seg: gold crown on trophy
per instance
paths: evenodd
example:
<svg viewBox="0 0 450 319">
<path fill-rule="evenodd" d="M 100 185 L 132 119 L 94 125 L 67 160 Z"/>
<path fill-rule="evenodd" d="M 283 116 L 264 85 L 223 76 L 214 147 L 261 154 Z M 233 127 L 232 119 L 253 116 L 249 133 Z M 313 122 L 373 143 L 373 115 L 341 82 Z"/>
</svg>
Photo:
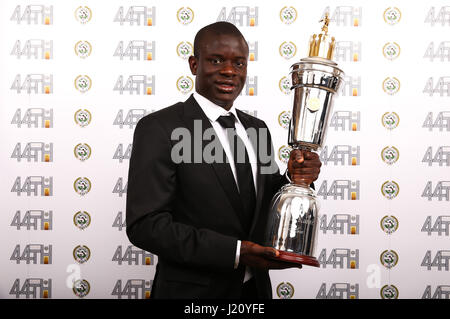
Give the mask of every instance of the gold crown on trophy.
<svg viewBox="0 0 450 319">
<path fill-rule="evenodd" d="M 327 59 L 332 60 L 335 48 L 336 43 L 335 38 L 328 35 L 328 27 L 330 20 L 328 16 L 328 12 L 326 12 L 324 18 L 318 22 L 325 22 L 322 28 L 322 32 L 317 36 L 316 34 L 312 35 L 309 42 L 309 57 L 319 57 Z"/>
</svg>

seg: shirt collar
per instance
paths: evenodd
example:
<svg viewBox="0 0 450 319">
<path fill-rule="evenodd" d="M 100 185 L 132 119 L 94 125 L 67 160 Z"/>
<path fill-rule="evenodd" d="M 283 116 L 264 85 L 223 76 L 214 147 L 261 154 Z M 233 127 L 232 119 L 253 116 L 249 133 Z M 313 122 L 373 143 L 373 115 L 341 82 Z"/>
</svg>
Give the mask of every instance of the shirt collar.
<svg viewBox="0 0 450 319">
<path fill-rule="evenodd" d="M 215 122 L 220 116 L 229 115 L 230 113 L 234 115 L 237 122 L 240 123 L 240 121 L 237 115 L 236 109 L 235 109 L 234 105 L 231 107 L 229 111 L 226 110 L 222 107 L 212 102 L 203 96 L 196 92 L 194 92 L 193 95 L 194 98 L 202 109 L 208 118 L 211 122 Z"/>
</svg>

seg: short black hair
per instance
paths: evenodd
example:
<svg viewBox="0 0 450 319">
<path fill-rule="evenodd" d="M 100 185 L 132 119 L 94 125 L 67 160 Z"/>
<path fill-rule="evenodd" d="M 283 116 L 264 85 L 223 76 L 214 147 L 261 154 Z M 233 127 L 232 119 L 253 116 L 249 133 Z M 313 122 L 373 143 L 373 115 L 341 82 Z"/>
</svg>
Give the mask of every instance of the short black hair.
<svg viewBox="0 0 450 319">
<path fill-rule="evenodd" d="M 194 57 L 198 57 L 201 44 L 207 34 L 212 33 L 215 35 L 233 35 L 242 38 L 246 44 L 248 49 L 247 42 L 242 34 L 239 30 L 234 24 L 227 22 L 223 21 L 219 21 L 208 25 L 199 30 L 196 35 L 194 41 Z"/>
</svg>

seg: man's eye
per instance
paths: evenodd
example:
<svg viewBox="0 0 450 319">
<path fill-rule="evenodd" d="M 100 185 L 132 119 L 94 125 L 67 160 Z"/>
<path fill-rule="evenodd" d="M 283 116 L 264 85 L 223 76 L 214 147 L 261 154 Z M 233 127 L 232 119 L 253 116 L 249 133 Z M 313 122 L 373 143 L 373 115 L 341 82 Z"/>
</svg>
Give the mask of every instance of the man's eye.
<svg viewBox="0 0 450 319">
<path fill-rule="evenodd" d="M 217 58 L 215 59 L 213 59 L 211 60 L 212 64 L 219 64 L 223 61 L 221 59 Z"/>
</svg>

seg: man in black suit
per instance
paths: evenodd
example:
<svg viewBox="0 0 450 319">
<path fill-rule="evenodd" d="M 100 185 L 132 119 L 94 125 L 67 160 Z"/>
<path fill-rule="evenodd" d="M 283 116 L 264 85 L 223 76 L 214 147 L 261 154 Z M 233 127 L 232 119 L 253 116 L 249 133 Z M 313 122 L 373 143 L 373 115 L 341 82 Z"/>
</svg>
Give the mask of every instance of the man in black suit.
<svg viewBox="0 0 450 319">
<path fill-rule="evenodd" d="M 218 22 L 202 28 L 197 34 L 194 43 L 194 55 L 188 59 L 192 74 L 196 76 L 196 92 L 186 100 L 148 115 L 139 121 L 135 130 L 129 172 L 127 198 L 127 235 L 133 245 L 159 256 L 151 294 L 153 298 L 271 298 L 272 292 L 268 270 L 302 266 L 272 259 L 279 253 L 274 249 L 262 246 L 267 223 L 268 209 L 272 197 L 287 180 L 279 171 L 274 157 L 270 134 L 264 122 L 236 109 L 233 104 L 244 86 L 247 72 L 248 46 L 243 36 L 234 25 L 224 22 Z M 288 165 L 289 173 L 294 182 L 301 181 L 309 184 L 317 179 L 321 164 L 316 153 L 292 151 Z"/>
</svg>

